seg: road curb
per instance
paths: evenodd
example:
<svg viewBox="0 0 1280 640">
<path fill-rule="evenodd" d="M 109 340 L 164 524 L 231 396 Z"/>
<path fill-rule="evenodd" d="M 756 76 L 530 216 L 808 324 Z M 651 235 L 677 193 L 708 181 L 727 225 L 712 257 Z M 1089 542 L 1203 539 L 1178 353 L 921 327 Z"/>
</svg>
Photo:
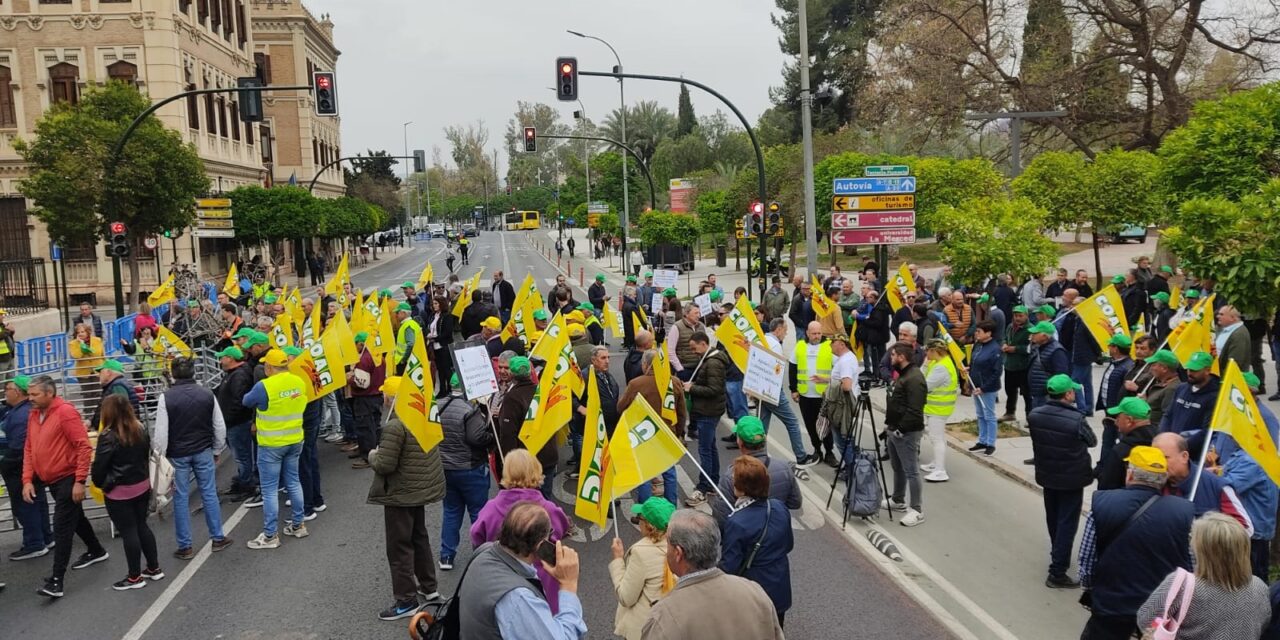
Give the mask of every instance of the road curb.
<svg viewBox="0 0 1280 640">
<path fill-rule="evenodd" d="M 1036 484 L 1023 476 L 1021 472 L 1012 466 L 998 459 L 968 451 L 969 443 L 948 434 L 948 445 L 954 450 L 970 458 L 979 464 L 995 471 L 1000 475 L 1043 496 L 1043 489 Z"/>
</svg>

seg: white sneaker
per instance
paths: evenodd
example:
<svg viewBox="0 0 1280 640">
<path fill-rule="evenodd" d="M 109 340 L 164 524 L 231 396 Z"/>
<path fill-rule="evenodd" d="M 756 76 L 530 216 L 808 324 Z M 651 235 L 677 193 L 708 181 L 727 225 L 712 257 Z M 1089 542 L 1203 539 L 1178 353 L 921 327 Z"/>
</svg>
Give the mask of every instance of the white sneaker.
<svg viewBox="0 0 1280 640">
<path fill-rule="evenodd" d="M 933 472 L 937 467 L 932 463 L 926 463 L 919 465 L 919 470 L 923 472 L 928 473 Z"/>
<path fill-rule="evenodd" d="M 703 504 L 707 502 L 707 498 L 704 493 L 698 490 L 696 490 L 686 498 L 685 503 L 687 507 L 695 507 Z"/>
<path fill-rule="evenodd" d="M 908 509 L 906 513 L 900 521 L 900 525 L 907 527 L 913 527 L 922 523 L 925 519 L 922 513 L 913 509 Z"/>
<path fill-rule="evenodd" d="M 247 542 L 247 546 L 252 549 L 277 549 L 280 545 L 279 537 L 275 536 L 267 537 L 265 533 L 260 533 L 257 537 Z"/>
<path fill-rule="evenodd" d="M 908 510 L 907 505 L 904 503 L 895 501 L 890 498 L 881 501 L 881 508 L 891 510 L 889 511 L 904 512 Z"/>
<path fill-rule="evenodd" d="M 924 477 L 926 482 L 935 483 L 947 482 L 949 478 L 948 474 L 944 471 L 937 470 L 935 469 Z"/>
<path fill-rule="evenodd" d="M 284 535 L 288 535 L 297 538 L 303 538 L 309 536 L 309 533 L 305 524 L 305 523 L 294 526 L 291 522 L 290 524 L 286 524 L 283 530 Z"/>
</svg>

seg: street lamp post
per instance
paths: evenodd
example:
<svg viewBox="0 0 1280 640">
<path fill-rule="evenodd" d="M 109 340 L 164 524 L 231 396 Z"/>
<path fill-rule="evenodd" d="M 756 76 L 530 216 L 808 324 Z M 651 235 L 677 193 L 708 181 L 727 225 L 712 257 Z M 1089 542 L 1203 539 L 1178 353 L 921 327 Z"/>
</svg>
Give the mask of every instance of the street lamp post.
<svg viewBox="0 0 1280 640">
<path fill-rule="evenodd" d="M 405 176 L 404 180 L 405 194 L 405 219 L 409 218 L 410 199 L 408 190 L 409 168 L 409 163 L 405 164 Z M 407 133 L 407 129 L 409 125 L 413 124 L 413 120 L 403 123 L 404 139 L 404 155 L 409 156 Z M 404 234 L 404 219 L 402 219 L 400 230 L 401 241 L 403 244 Z M 408 221 L 412 224 L 411 220 Z"/>
<path fill-rule="evenodd" d="M 625 152 L 622 156 L 623 188 L 623 210 L 620 222 L 622 239 L 621 251 L 624 272 L 629 272 L 631 268 L 629 264 L 630 259 L 627 249 L 627 236 L 629 213 L 628 170 L 628 160 Z M 617 64 L 614 68 L 614 73 L 623 73 L 623 67 L 619 55 L 612 45 L 603 39 L 598 37 L 571 30 L 566 31 L 571 34 L 581 38 L 596 40 L 606 45 L 614 55 Z M 626 128 L 626 108 L 623 78 L 619 77 L 620 105 L 621 142 L 625 145 L 627 141 Z"/>
</svg>

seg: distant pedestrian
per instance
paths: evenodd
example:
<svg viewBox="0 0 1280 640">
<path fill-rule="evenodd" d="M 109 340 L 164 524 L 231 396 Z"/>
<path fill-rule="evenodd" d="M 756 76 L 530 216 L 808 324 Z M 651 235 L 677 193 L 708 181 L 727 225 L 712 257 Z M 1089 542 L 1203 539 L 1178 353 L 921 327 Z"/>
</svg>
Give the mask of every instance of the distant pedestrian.
<svg viewBox="0 0 1280 640">
<path fill-rule="evenodd" d="M 887 446 L 893 472 L 893 485 L 891 494 L 884 502 L 884 506 L 893 511 L 906 512 L 899 524 L 906 526 L 916 526 L 924 521 L 919 464 L 920 439 L 924 428 L 924 409 L 928 391 L 924 376 L 912 360 L 913 350 L 909 346 L 899 343 L 890 348 L 893 366 L 900 373 L 889 390 L 886 402 L 885 419 Z M 903 501 L 910 489 L 910 503 Z"/>
<path fill-rule="evenodd" d="M 128 567 L 127 577 L 111 585 L 117 591 L 144 588 L 149 580 L 157 581 L 166 577 L 159 565 L 156 538 L 146 522 L 151 498 L 151 486 L 149 478 L 149 460 L 150 444 L 145 430 L 135 415 L 130 404 L 121 396 L 111 396 L 102 403 L 102 430 L 99 434 L 92 470 L 93 484 L 104 492 L 106 510 L 122 540 Z M 143 555 L 148 563 L 145 570 L 140 566 Z"/>
</svg>

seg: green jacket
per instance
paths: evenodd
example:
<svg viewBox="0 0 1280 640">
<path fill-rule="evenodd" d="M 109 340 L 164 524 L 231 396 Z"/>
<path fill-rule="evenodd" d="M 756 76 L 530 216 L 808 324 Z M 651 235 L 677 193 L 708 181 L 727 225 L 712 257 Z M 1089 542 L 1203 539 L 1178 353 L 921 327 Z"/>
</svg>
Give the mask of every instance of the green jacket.
<svg viewBox="0 0 1280 640">
<path fill-rule="evenodd" d="M 426 453 L 399 419 L 393 417 L 384 428 L 379 445 L 370 461 L 375 475 L 366 500 L 371 504 L 399 507 L 414 507 L 441 501 L 445 495 L 445 480 L 438 447 L 434 447 Z"/>
<path fill-rule="evenodd" d="M 1005 371 L 1026 371 L 1030 365 L 1030 358 L 1029 354 L 1030 338 L 1029 324 L 1024 324 L 1021 328 L 1015 329 L 1011 323 L 1005 333 L 1004 345 L 1014 346 L 1014 352 L 1006 353 L 1004 367 Z"/>
<path fill-rule="evenodd" d="M 1225 375 L 1228 363 L 1232 360 L 1236 362 L 1242 373 L 1251 371 L 1251 338 L 1247 328 L 1241 324 L 1228 336 L 1223 348 L 1219 351 L 1218 356 L 1220 371 Z"/>
<path fill-rule="evenodd" d="M 718 417 L 724 414 L 726 406 L 726 369 L 730 365 L 724 350 L 717 349 L 708 354 L 698 371 L 687 394 L 691 399 L 690 413 L 699 417 Z"/>
</svg>

